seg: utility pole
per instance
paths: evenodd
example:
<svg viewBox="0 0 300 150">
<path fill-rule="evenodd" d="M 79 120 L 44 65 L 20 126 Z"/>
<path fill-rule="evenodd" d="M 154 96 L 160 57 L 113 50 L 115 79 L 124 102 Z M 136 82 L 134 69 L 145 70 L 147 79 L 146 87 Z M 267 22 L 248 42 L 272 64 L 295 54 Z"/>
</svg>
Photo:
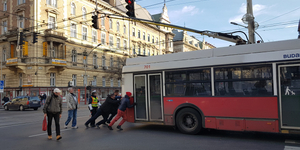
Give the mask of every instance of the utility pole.
<svg viewBox="0 0 300 150">
<path fill-rule="evenodd" d="M 249 17 L 248 24 L 248 28 L 249 40 L 251 44 L 257 43 L 255 41 L 255 33 L 254 35 L 255 31 L 254 33 L 255 28 L 254 21 L 253 11 L 252 4 L 252 0 L 247 0 L 247 14 Z"/>
</svg>

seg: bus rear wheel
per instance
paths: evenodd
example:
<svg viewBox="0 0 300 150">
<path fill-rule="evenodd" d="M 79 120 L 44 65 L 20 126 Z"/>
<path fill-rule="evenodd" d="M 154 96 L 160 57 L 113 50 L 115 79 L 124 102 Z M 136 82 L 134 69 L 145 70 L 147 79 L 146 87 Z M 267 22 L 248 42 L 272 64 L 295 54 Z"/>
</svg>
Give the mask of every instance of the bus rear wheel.
<svg viewBox="0 0 300 150">
<path fill-rule="evenodd" d="M 180 110 L 178 114 L 176 116 L 176 125 L 179 130 L 183 133 L 188 134 L 197 134 L 201 131 L 202 125 L 202 120 L 200 114 L 195 110 L 191 108 L 185 108 L 181 110 Z"/>
</svg>

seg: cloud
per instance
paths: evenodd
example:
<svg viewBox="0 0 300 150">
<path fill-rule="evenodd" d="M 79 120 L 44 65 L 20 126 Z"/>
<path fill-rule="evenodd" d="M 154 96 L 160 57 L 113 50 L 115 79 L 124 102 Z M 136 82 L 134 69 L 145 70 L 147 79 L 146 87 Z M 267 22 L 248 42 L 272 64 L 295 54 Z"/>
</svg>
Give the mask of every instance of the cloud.
<svg viewBox="0 0 300 150">
<path fill-rule="evenodd" d="M 242 23 L 242 20 L 241 20 L 243 16 L 247 13 L 247 7 L 246 3 L 242 3 L 241 7 L 240 7 L 238 12 L 239 14 L 229 19 L 229 23 L 230 22 Z M 258 16 L 266 12 L 263 11 L 267 8 L 266 7 L 265 5 L 256 4 L 254 5 L 253 6 L 253 14 L 254 16 Z"/>
<path fill-rule="evenodd" d="M 285 28 L 289 28 L 298 27 L 298 24 L 294 24 L 296 25 L 290 25 L 285 27 Z"/>
<path fill-rule="evenodd" d="M 195 6 L 183 6 L 181 9 L 177 10 L 171 11 L 168 13 L 170 18 L 173 23 L 173 20 L 175 24 L 176 23 L 180 21 L 180 19 L 181 19 L 188 16 L 193 16 L 199 13 L 199 11 L 199 9 Z M 200 12 L 201 13 L 202 13 L 205 11 L 203 10 L 201 11 Z"/>
</svg>

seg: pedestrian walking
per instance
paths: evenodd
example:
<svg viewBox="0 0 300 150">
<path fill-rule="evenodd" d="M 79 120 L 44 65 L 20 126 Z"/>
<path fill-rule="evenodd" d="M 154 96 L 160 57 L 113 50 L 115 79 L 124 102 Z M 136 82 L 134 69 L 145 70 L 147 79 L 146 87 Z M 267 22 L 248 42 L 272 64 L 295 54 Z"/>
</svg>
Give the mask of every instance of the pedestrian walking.
<svg viewBox="0 0 300 150">
<path fill-rule="evenodd" d="M 88 106 L 91 113 L 91 119 L 97 112 L 98 106 L 99 106 L 101 105 L 97 96 L 96 95 L 96 91 L 95 89 L 92 93 L 92 94 L 89 100 L 89 106 Z M 93 127 L 95 127 L 95 120 L 94 120 L 90 122 L 90 126 Z"/>
<path fill-rule="evenodd" d="M 113 100 L 115 99 L 115 95 L 113 94 L 109 95 L 108 96 L 103 104 L 98 109 L 95 115 L 88 120 L 85 124 L 85 125 L 88 129 L 88 124 L 89 124 L 93 121 L 95 121 L 101 114 L 103 118 L 103 120 L 99 121 L 96 125 L 96 126 L 98 129 L 100 125 L 105 123 L 107 120 L 108 116 L 111 112 L 112 107 L 115 105 L 119 105 L 119 101 Z"/>
<path fill-rule="evenodd" d="M 47 125 L 48 139 L 51 140 L 52 138 L 52 133 L 51 128 L 52 124 L 52 120 L 54 117 L 56 132 L 56 139 L 59 140 L 62 138 L 60 134 L 60 126 L 59 121 L 61 117 L 62 111 L 62 98 L 59 96 L 61 92 L 58 88 L 55 88 L 53 91 L 52 95 L 47 97 L 45 104 L 43 109 L 44 117 L 47 116 L 48 123 Z"/>
<path fill-rule="evenodd" d="M 46 93 L 43 93 L 42 99 L 43 103 L 44 105 L 47 97 Z"/>
<path fill-rule="evenodd" d="M 109 115 L 111 116 L 108 118 L 106 123 L 108 123 L 109 124 L 113 118 L 114 118 L 117 113 L 118 108 L 119 106 L 118 105 L 114 105 L 114 107 L 113 107 L 111 112 L 113 112 Z M 114 94 L 115 96 L 115 100 L 121 100 L 121 97 L 119 93 L 119 90 L 115 90 Z"/>
<path fill-rule="evenodd" d="M 120 117 L 124 118 L 122 120 L 117 127 L 120 130 L 124 130 L 120 127 L 127 121 L 126 111 L 126 108 L 131 108 L 135 106 L 137 104 L 135 103 L 132 105 L 130 105 L 130 100 L 129 100 L 132 94 L 131 92 L 126 92 L 126 93 L 125 97 L 121 100 L 121 103 L 118 109 L 118 111 L 117 115 L 112 121 L 109 125 L 108 127 L 111 131 L 112 129 L 113 131 L 112 126 Z"/>
<path fill-rule="evenodd" d="M 75 124 L 77 124 L 77 116 L 78 102 L 75 94 L 74 93 L 74 89 L 71 87 L 68 88 L 69 93 L 66 97 L 68 113 L 68 117 L 65 123 L 65 126 L 63 127 L 67 128 L 70 121 L 72 120 L 72 128 L 76 129 L 79 127 Z"/>
</svg>

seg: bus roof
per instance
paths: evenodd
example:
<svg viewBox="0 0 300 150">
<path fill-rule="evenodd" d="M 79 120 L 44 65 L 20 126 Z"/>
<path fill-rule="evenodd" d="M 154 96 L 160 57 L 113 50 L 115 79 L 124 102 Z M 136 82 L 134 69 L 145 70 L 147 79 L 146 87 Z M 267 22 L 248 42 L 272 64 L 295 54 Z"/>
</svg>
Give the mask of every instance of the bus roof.
<svg viewBox="0 0 300 150">
<path fill-rule="evenodd" d="M 131 58 L 127 59 L 126 64 L 123 69 L 123 72 L 132 72 L 169 69 L 207 66 L 220 65 L 240 63 L 262 62 L 271 61 L 275 61 L 287 59 L 299 59 L 300 57 L 296 57 L 296 53 L 300 53 L 300 42 L 299 38 L 294 40 L 290 40 L 264 43 L 234 46 L 219 48 L 212 49 L 187 52 L 176 53 L 163 55 L 159 55 L 148 57 L 143 57 Z M 292 58 L 284 58 L 284 55 L 290 55 L 295 54 L 295 57 Z"/>
</svg>

